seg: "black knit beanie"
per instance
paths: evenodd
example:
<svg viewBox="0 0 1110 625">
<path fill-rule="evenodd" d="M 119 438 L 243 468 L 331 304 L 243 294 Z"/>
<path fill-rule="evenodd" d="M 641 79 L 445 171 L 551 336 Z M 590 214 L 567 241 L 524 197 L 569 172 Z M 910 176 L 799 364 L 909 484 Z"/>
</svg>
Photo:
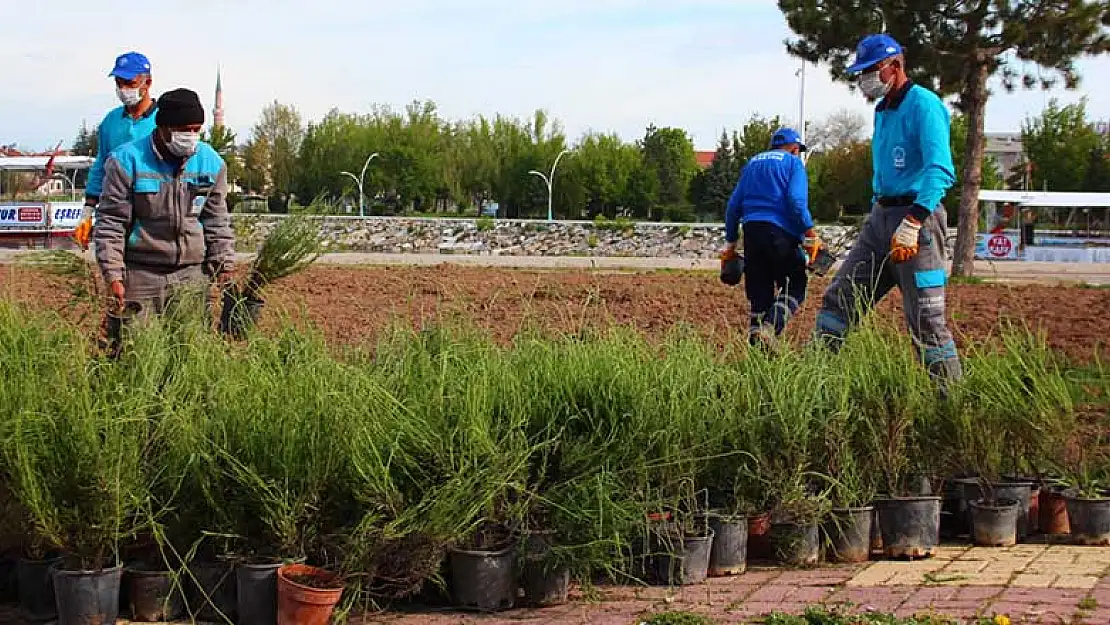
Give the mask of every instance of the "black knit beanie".
<svg viewBox="0 0 1110 625">
<path fill-rule="evenodd" d="M 189 89 L 180 88 L 164 93 L 158 100 L 157 105 L 158 109 L 155 121 L 158 127 L 179 127 L 204 123 L 204 110 L 197 94 Z"/>
</svg>

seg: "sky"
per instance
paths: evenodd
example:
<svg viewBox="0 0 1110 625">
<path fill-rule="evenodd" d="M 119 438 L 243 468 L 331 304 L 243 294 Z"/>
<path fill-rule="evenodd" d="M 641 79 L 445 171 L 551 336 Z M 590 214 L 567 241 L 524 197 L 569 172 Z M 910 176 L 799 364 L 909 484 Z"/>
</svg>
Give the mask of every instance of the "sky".
<svg viewBox="0 0 1110 625">
<path fill-rule="evenodd" d="M 180 86 L 197 90 L 211 115 L 217 67 L 222 71 L 226 122 L 244 142 L 262 107 L 275 100 L 296 106 L 306 121 L 318 120 L 333 107 L 345 112 L 368 112 L 375 103 L 400 108 L 414 100 L 434 100 L 443 116 L 453 119 L 498 113 L 527 118 L 540 107 L 561 123 L 571 140 L 588 131 L 616 132 L 629 141 L 642 137 L 646 125 L 685 127 L 699 149 L 713 149 L 722 129 L 737 129 L 754 113 L 797 121 L 800 99 L 799 61 L 788 56 L 783 43 L 791 34 L 774 0 L 499 0 L 205 0 L 150 2 L 53 0 L 19 3 L 17 21 L 8 21 L 0 57 L 6 80 L 0 87 L 0 141 L 35 150 L 70 144 L 83 121 L 93 126 L 117 103 L 109 71 L 116 55 L 133 49 L 146 54 L 152 62 L 155 94 Z M 1086 95 L 1091 118 L 1110 119 L 1110 57 L 1080 61 L 1084 81 L 1079 91 L 997 91 L 987 108 L 987 131 L 1017 131 L 1025 117 L 1038 114 L 1052 96 L 1067 104 Z M 824 66 L 808 65 L 805 75 L 805 117 L 812 123 L 842 108 L 860 112 L 870 120 L 871 110 L 860 94 L 832 81 Z"/>
</svg>

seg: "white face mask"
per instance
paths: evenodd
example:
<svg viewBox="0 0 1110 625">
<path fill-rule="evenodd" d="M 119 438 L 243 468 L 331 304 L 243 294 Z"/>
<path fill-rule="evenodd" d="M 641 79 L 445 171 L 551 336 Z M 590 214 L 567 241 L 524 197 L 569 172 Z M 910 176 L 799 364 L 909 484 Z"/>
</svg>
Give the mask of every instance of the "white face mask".
<svg viewBox="0 0 1110 625">
<path fill-rule="evenodd" d="M 118 98 L 124 105 L 129 107 L 137 105 L 142 100 L 141 89 L 139 88 L 122 88 L 117 85 L 116 88 L 116 93 Z"/>
<path fill-rule="evenodd" d="M 199 132 L 176 131 L 171 133 L 171 139 L 167 145 L 167 150 L 175 156 L 182 158 L 187 158 L 193 155 L 196 151 L 199 140 Z"/>
<path fill-rule="evenodd" d="M 884 97 L 888 92 L 891 84 L 882 82 L 880 76 L 881 70 L 863 74 L 860 78 L 859 86 L 864 95 L 871 100 L 878 100 Z"/>
</svg>

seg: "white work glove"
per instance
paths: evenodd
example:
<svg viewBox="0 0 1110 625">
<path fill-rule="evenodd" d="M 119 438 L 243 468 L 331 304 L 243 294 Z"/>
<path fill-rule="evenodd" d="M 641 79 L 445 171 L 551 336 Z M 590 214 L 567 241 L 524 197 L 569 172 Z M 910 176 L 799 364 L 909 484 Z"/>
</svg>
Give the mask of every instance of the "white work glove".
<svg viewBox="0 0 1110 625">
<path fill-rule="evenodd" d="M 893 263 L 902 263 L 916 256 L 919 250 L 918 240 L 922 223 L 908 214 L 902 221 L 892 237 L 890 256 Z"/>
</svg>

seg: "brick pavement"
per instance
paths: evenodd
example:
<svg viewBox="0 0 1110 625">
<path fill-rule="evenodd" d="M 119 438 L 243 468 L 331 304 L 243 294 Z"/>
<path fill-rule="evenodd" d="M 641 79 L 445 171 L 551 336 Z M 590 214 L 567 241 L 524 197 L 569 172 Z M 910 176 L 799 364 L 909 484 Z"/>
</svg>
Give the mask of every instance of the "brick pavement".
<svg viewBox="0 0 1110 625">
<path fill-rule="evenodd" d="M 365 619 L 366 624 L 401 625 L 447 625 L 475 623 L 486 625 L 534 624 L 539 625 L 635 625 L 647 614 L 663 611 L 687 611 L 705 614 L 726 625 L 752 623 L 772 612 L 802 613 L 808 606 L 821 604 L 846 610 L 892 613 L 902 617 L 931 614 L 969 620 L 1003 614 L 1014 624 L 1110 625 L 1110 548 L 1023 544 L 1011 548 L 941 547 L 934 558 L 917 561 L 878 561 L 856 566 L 825 567 L 812 570 L 790 570 L 757 567 L 738 577 L 709 579 L 703 584 L 678 588 L 656 587 L 600 587 L 592 598 L 576 588 L 569 605 L 541 610 L 515 610 L 493 615 L 476 615 L 447 611 L 413 614 L 386 614 Z"/>
<path fill-rule="evenodd" d="M 933 614 L 962 619 L 1003 614 L 1014 624 L 1110 625 L 1110 548 L 1036 545 L 1020 545 L 1010 548 L 942 547 L 934 558 L 918 561 L 878 561 L 856 566 L 833 566 L 804 570 L 756 567 L 737 577 L 708 579 L 705 583 L 680 588 L 608 586 L 573 590 L 570 604 L 539 610 L 513 610 L 491 615 L 468 614 L 448 609 L 425 609 L 416 613 L 389 612 L 361 619 L 362 625 L 448 625 L 478 623 L 485 625 L 635 625 L 648 614 L 664 611 L 687 611 L 705 614 L 723 625 L 754 623 L 770 612 L 802 613 L 808 606 L 821 604 L 849 611 L 891 613 L 901 616 Z M 19 623 L 13 609 L 0 606 L 0 623 Z"/>
</svg>

